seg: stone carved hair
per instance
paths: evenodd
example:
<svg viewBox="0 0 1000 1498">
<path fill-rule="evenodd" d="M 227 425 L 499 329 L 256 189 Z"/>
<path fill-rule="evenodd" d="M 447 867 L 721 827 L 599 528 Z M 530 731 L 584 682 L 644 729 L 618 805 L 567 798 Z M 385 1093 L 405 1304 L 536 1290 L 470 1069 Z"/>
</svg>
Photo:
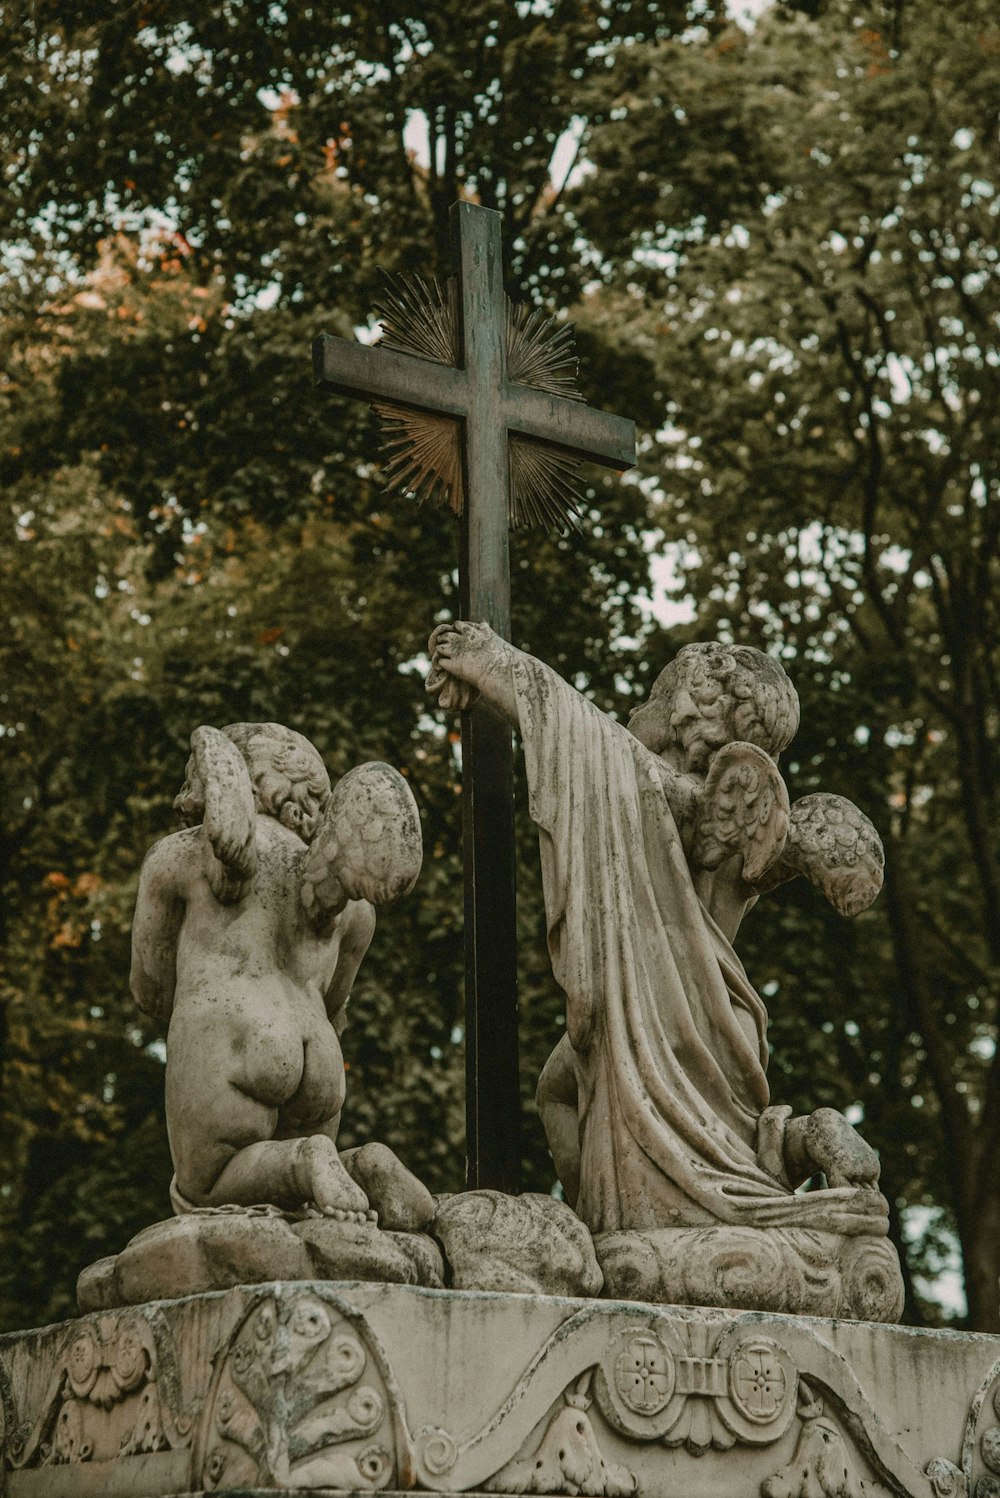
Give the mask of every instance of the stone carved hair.
<svg viewBox="0 0 1000 1498">
<path fill-rule="evenodd" d="M 733 740 L 752 743 L 774 758 L 792 741 L 799 724 L 799 703 L 796 691 L 780 662 L 754 647 L 704 642 L 685 645 L 654 684 L 654 693 L 662 680 L 665 686 L 673 685 L 683 665 L 699 666 L 728 698 L 728 726 Z"/>
<path fill-rule="evenodd" d="M 308 843 L 312 841 L 331 796 L 329 776 L 316 750 L 304 736 L 277 723 L 236 723 L 223 728 L 223 732 L 239 749 L 248 767 L 258 813 L 273 817 Z"/>
</svg>

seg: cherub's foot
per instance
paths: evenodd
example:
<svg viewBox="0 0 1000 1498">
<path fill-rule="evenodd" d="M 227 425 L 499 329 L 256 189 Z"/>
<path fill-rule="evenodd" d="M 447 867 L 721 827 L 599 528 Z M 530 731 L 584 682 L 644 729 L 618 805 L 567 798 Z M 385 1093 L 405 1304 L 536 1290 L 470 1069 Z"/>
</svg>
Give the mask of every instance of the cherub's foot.
<svg viewBox="0 0 1000 1498">
<path fill-rule="evenodd" d="M 838 1111 L 825 1106 L 805 1117 L 790 1120 L 785 1131 L 785 1151 L 791 1177 L 797 1175 L 801 1178 L 816 1170 L 824 1172 L 829 1188 L 858 1187 L 876 1191 L 881 1165 L 877 1154 Z"/>
<path fill-rule="evenodd" d="M 356 1215 L 360 1219 L 367 1219 L 369 1203 L 364 1191 L 348 1174 L 332 1140 L 321 1134 L 304 1139 L 299 1159 L 301 1183 L 304 1197 L 312 1201 L 323 1214 L 343 1220 Z"/>
<path fill-rule="evenodd" d="M 389 1231 L 418 1232 L 426 1228 L 434 1215 L 434 1201 L 426 1187 L 410 1172 L 386 1145 L 375 1142 L 345 1152 L 343 1163 L 351 1175 L 364 1189 L 377 1212 L 381 1226 Z"/>
</svg>

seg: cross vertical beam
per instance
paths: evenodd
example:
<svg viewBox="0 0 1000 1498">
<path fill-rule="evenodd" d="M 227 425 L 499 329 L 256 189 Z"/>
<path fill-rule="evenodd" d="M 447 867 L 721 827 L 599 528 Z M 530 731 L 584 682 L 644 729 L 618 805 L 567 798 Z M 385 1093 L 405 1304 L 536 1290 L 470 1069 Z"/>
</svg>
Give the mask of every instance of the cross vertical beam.
<svg viewBox="0 0 1000 1498">
<path fill-rule="evenodd" d="M 481 702 L 463 715 L 463 839 L 465 874 L 466 1114 L 468 1187 L 516 1192 L 520 1185 L 520 1110 L 518 1053 L 513 754 L 511 729 Z M 500 214 L 458 202 L 451 210 L 453 250 L 459 290 L 460 344 L 467 384 L 464 490 L 466 498 L 460 528 L 461 614 L 468 619 L 487 622 L 504 639 L 510 638 L 510 583 L 508 522 L 509 442 L 500 404 L 506 381 L 505 356 L 506 299 L 503 292 Z"/>
<path fill-rule="evenodd" d="M 451 419 L 462 454 L 465 503 L 460 532 L 461 615 L 488 623 L 505 639 L 511 634 L 508 524 L 510 476 L 509 438 L 513 435 L 622 471 L 635 461 L 635 424 L 548 389 L 510 381 L 506 365 L 508 305 L 503 292 L 499 213 L 462 202 L 453 208 L 451 221 L 459 315 L 457 368 L 432 353 L 421 355 L 320 335 L 313 344 L 315 382 L 337 392 Z M 512 741 L 509 729 L 481 704 L 463 716 L 463 837 L 465 856 L 465 911 L 468 1185 L 517 1191 L 520 1161 L 520 1107 L 518 1061 L 512 772 Z"/>
</svg>

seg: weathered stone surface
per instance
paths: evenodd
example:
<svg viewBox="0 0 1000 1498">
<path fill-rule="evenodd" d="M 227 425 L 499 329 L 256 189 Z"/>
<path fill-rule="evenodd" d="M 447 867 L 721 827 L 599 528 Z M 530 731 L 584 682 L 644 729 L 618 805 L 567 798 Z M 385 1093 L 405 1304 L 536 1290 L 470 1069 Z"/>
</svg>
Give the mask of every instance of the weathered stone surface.
<svg viewBox="0 0 1000 1498">
<path fill-rule="evenodd" d="M 879 1322 L 896 1322 L 902 1310 L 903 1294 L 896 1251 L 888 1239 L 862 1235 L 853 1237 L 785 1228 L 762 1229 L 725 1226 L 699 1229 L 667 1229 L 599 1235 L 594 1246 L 605 1278 L 605 1296 L 646 1302 L 775 1311 L 787 1314 L 832 1315 Z"/>
<path fill-rule="evenodd" d="M 830 1421 L 813 1416 L 805 1420 L 793 1460 L 763 1483 L 761 1490 L 762 1498 L 863 1498 L 869 1488 L 858 1479 L 845 1439 Z"/>
<path fill-rule="evenodd" d="M 568 1207 L 551 1197 L 528 1193 L 514 1197 L 495 1191 L 481 1190 L 440 1198 L 432 1229 L 441 1244 L 449 1267 L 451 1285 L 456 1289 L 485 1290 L 576 1296 L 598 1295 L 604 1282 L 588 1230 Z"/>
<path fill-rule="evenodd" d="M 845 798 L 819 795 L 791 807 L 776 761 L 798 726 L 798 698 L 780 663 L 754 649 L 720 644 L 687 645 L 660 675 L 626 730 L 547 667 L 505 642 L 483 623 L 440 625 L 431 636 L 428 687 L 443 704 L 482 698 L 520 731 L 532 814 L 538 828 L 553 973 L 567 996 L 567 1032 L 541 1073 L 537 1101 L 566 1198 L 604 1247 L 605 1274 L 611 1282 L 659 1300 L 721 1300 L 776 1309 L 806 1301 L 813 1312 L 895 1316 L 901 1303 L 902 1281 L 886 1236 L 889 1205 L 877 1190 L 879 1159 L 841 1114 L 827 1107 L 800 1119 L 770 1101 L 767 1079 L 767 1012 L 732 947 L 742 919 L 765 892 L 792 877 L 807 877 L 845 915 L 857 914 L 874 900 L 882 880 L 882 848 L 871 822 Z M 803 1266 L 811 1254 L 790 1250 L 796 1234 L 816 1235 L 828 1245 L 810 1256 L 822 1267 L 825 1299 Z M 707 1241 L 685 1229 L 715 1229 L 708 1264 L 698 1261 Z M 859 1268 L 842 1239 L 869 1239 Z M 795 1187 L 821 1172 L 824 1187 L 800 1195 Z M 724 1267 L 726 1241 L 739 1245 L 731 1268 Z"/>
<path fill-rule="evenodd" d="M 364 1174 L 344 1167 L 335 1142 L 346 1089 L 339 1034 L 350 989 L 374 932 L 374 911 L 412 888 L 421 864 L 421 831 L 416 805 L 403 777 L 387 764 L 364 764 L 344 776 L 332 791 L 323 762 L 308 740 L 276 723 L 195 729 L 186 780 L 174 803 L 186 827 L 151 848 L 141 874 L 132 934 L 132 992 L 140 1008 L 168 1023 L 166 1107 L 175 1176 L 174 1209 L 268 1203 L 294 1210 L 309 1200 L 328 1213 L 379 1210 L 365 1188 Z M 388 1208 L 418 1182 L 400 1167 L 401 1177 Z M 385 1149 L 375 1177 L 384 1182 L 391 1153 Z M 433 1204 L 424 1191 L 421 1204 L 428 1218 Z"/>
<path fill-rule="evenodd" d="M 385 1145 L 373 1142 L 339 1154 L 336 1141 L 345 1092 L 345 1071 L 339 1040 L 351 986 L 373 935 L 375 906 L 386 905 L 413 886 L 421 865 L 421 822 L 403 776 L 386 764 L 369 763 L 347 773 L 333 789 L 318 753 L 302 736 L 276 723 L 195 729 L 187 776 L 175 803 L 186 829 L 157 842 L 144 862 L 133 925 L 131 987 L 139 1006 L 168 1024 L 166 1107 L 175 1176 L 169 1194 L 179 1221 L 154 1224 L 116 1255 L 84 1270 L 78 1285 L 81 1307 L 105 1307 L 271 1279 L 366 1276 L 390 1282 L 441 1283 L 440 1254 L 431 1241 L 410 1237 L 428 1225 L 435 1209 L 430 1194 Z M 310 1207 L 327 1222 L 302 1221 Z"/>
<path fill-rule="evenodd" d="M 381 1231 L 372 1224 L 333 1224 L 320 1218 L 293 1225 L 293 1231 L 307 1249 L 313 1268 L 313 1279 L 361 1279 L 438 1287 L 443 1286 L 445 1271 L 441 1251 L 434 1239 L 426 1234 Z"/>
<path fill-rule="evenodd" d="M 656 1307 L 612 1301 L 428 1290 L 399 1284 L 269 1284 L 81 1317 L 72 1323 L 0 1338 L 0 1485 L 6 1498 L 148 1498 L 201 1493 L 424 1491 L 724 1498 L 990 1498 L 1000 1475 L 1000 1339 L 768 1314 Z"/>
<path fill-rule="evenodd" d="M 132 1305 L 153 1299 L 167 1299 L 272 1280 L 370 1279 L 381 1282 L 442 1286 L 445 1270 L 437 1243 L 425 1235 L 383 1232 L 373 1222 L 338 1221 L 324 1216 L 295 1221 L 278 1214 L 221 1212 L 196 1213 L 163 1221 L 143 1230 L 115 1257 L 104 1259 L 82 1271 L 77 1286 L 78 1305 L 85 1311 Z"/>
</svg>

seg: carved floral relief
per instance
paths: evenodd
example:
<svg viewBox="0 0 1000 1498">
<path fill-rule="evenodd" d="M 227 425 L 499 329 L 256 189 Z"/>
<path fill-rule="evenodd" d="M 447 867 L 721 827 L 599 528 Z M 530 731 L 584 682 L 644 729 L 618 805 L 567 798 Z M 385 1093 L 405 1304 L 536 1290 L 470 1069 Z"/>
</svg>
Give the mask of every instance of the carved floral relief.
<svg viewBox="0 0 1000 1498">
<path fill-rule="evenodd" d="M 332 1301 L 307 1290 L 288 1295 L 265 1293 L 242 1321 L 220 1357 L 201 1421 L 194 1461 L 194 1485 L 213 1492 L 243 1485 L 295 1489 L 379 1490 L 400 1477 L 399 1448 L 406 1441 L 382 1367 L 361 1329 Z"/>
<path fill-rule="evenodd" d="M 450 1430 L 431 1425 L 415 1431 L 414 1452 L 417 1486 L 443 1494 L 475 1491 L 602 1495 L 606 1498 L 659 1490 L 650 1482 L 671 1484 L 682 1468 L 657 1447 L 696 1457 L 718 1452 L 724 1471 L 733 1447 L 781 1449 L 770 1471 L 758 1463 L 748 1498 L 882 1498 L 887 1493 L 926 1498 L 994 1498 L 992 1469 L 985 1474 L 982 1495 L 968 1482 L 967 1472 L 946 1457 L 936 1457 L 922 1471 L 882 1421 L 847 1358 L 806 1321 L 780 1321 L 754 1312 L 731 1322 L 620 1306 L 612 1322 L 603 1309 L 587 1307 L 568 1319 L 540 1346 L 493 1415 L 478 1428 Z M 1000 1466 L 1000 1425 L 979 1444 Z M 634 1463 L 621 1443 L 636 1451 Z M 744 1470 L 733 1453 L 734 1471 Z"/>
<path fill-rule="evenodd" d="M 170 1332 L 160 1313 L 131 1310 L 77 1321 L 57 1354 L 48 1390 L 34 1425 L 13 1434 L 8 1443 L 10 1462 L 16 1468 L 100 1461 L 184 1447 L 190 1439 L 192 1420 L 182 1401 L 178 1365 Z"/>
<path fill-rule="evenodd" d="M 666 1446 L 683 1446 L 696 1455 L 710 1448 L 727 1449 L 737 1442 L 760 1444 L 776 1441 L 788 1427 L 796 1409 L 797 1372 L 788 1354 L 770 1337 L 755 1334 L 734 1338 L 727 1332 L 711 1347 L 716 1329 L 699 1323 L 682 1324 L 682 1329 L 665 1324 L 624 1332 L 612 1344 L 596 1371 L 595 1388 L 599 1405 L 609 1424 L 621 1434 L 638 1440 L 661 1440 Z"/>
<path fill-rule="evenodd" d="M 588 1495 L 592 1498 L 627 1498 L 637 1490 L 637 1480 L 631 1471 L 606 1459 L 601 1450 L 597 1432 L 590 1417 L 592 1369 L 564 1396 L 564 1403 L 550 1417 L 541 1441 L 530 1456 L 508 1463 L 487 1485 L 488 1490 L 513 1493 Z"/>
</svg>

